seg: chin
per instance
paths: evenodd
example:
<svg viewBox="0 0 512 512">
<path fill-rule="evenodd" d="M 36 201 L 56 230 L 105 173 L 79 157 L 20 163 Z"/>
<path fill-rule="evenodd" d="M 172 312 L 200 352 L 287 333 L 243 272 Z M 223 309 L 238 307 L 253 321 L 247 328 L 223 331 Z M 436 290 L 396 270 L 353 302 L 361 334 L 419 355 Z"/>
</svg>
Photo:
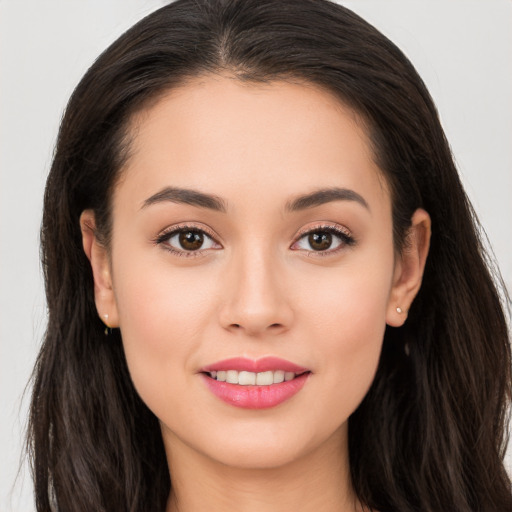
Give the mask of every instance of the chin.
<svg viewBox="0 0 512 512">
<path fill-rule="evenodd" d="M 278 469 L 299 461 L 306 456 L 311 456 L 315 451 L 321 456 L 327 454 L 332 454 L 333 450 L 342 450 L 347 441 L 347 434 L 346 421 L 341 425 L 324 425 L 323 429 L 318 429 L 318 425 L 313 425 L 296 420 L 291 423 L 284 421 L 279 422 L 274 418 L 266 418 L 260 416 L 252 421 L 234 421 L 229 425 L 215 425 L 212 421 L 206 435 L 204 430 L 196 437 L 193 432 L 189 431 L 181 437 L 182 441 L 197 454 L 221 465 L 233 468 L 252 470 L 259 470 Z M 199 429 L 205 429 L 203 424 Z"/>
<path fill-rule="evenodd" d="M 272 444 L 260 443 L 250 443 L 244 442 L 240 446 L 231 444 L 223 449 L 218 449 L 213 453 L 205 454 L 211 458 L 228 467 L 247 470 L 261 470 L 278 469 L 282 467 L 287 466 L 301 459 L 307 452 L 303 446 L 282 446 L 277 447 Z"/>
</svg>

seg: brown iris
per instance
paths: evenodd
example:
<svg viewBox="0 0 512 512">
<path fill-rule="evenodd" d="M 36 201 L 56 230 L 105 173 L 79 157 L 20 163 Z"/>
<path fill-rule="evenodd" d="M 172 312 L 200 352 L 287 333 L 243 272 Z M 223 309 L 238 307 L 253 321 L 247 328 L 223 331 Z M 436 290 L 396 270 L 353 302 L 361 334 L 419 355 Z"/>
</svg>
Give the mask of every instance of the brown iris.
<svg viewBox="0 0 512 512">
<path fill-rule="evenodd" d="M 308 237 L 308 241 L 312 249 L 316 251 L 320 251 L 324 250 L 329 249 L 332 244 L 332 234 L 328 232 L 317 232 L 311 233 Z"/>
<path fill-rule="evenodd" d="M 200 249 L 204 241 L 204 237 L 202 233 L 198 231 L 192 231 L 182 231 L 179 235 L 179 242 L 182 248 L 186 250 L 191 250 L 191 251 L 195 250 Z"/>
</svg>

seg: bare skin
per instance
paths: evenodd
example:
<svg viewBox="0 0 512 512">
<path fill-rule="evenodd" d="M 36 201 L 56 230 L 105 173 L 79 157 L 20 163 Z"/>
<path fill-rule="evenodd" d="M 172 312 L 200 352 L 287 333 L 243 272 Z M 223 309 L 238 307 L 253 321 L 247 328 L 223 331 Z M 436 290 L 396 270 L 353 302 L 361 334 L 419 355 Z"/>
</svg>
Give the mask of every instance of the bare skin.
<svg viewBox="0 0 512 512">
<path fill-rule="evenodd" d="M 175 448 L 169 452 L 171 467 L 175 468 L 173 475 L 175 489 L 168 502 L 167 512 L 221 510 L 241 510 L 245 512 L 297 510 L 312 511 L 324 510 L 329 511 L 359 511 L 356 498 L 351 491 L 346 454 L 341 453 L 346 448 L 339 445 L 338 436 L 334 436 L 331 440 L 323 444 L 322 448 L 282 467 L 259 469 L 249 469 L 227 466 L 220 466 L 214 462 L 198 456 L 186 447 Z"/>
<path fill-rule="evenodd" d="M 132 151 L 113 196 L 113 241 L 108 251 L 94 236 L 94 212 L 85 210 L 81 218 L 84 248 L 93 268 L 98 314 L 111 326 L 120 328 L 131 377 L 140 396 L 159 419 L 172 480 L 167 512 L 197 512 L 202 510 L 353 512 L 361 510 L 350 483 L 348 448 L 348 418 L 363 399 L 375 375 L 386 325 L 401 326 L 420 286 L 430 239 L 430 217 L 418 209 L 411 220 L 410 247 L 398 255 L 393 244 L 390 194 L 384 177 L 374 162 L 364 127 L 357 115 L 330 94 L 314 86 L 300 83 L 242 84 L 230 76 L 204 76 L 168 93 L 132 121 Z M 219 399 L 208 387 L 204 366 L 237 356 L 256 361 L 271 355 L 308 369 L 308 380 L 294 396 L 275 406 L 251 410 Z M 209 196 L 206 202 L 190 201 L 190 189 Z"/>
</svg>

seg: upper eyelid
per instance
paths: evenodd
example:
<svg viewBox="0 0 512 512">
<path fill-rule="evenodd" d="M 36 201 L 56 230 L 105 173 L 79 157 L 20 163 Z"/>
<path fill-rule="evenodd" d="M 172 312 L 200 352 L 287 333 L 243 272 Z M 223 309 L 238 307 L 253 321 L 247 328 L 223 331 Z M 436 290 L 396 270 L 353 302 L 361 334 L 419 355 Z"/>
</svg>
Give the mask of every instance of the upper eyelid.
<svg viewBox="0 0 512 512">
<path fill-rule="evenodd" d="M 334 256 L 344 249 L 346 249 L 357 244 L 357 240 L 349 229 L 344 226 L 334 222 L 332 223 L 326 223 L 325 221 L 320 224 L 301 229 L 298 235 L 296 235 L 289 249 L 295 250 L 292 248 L 301 241 L 305 237 L 312 233 L 325 231 L 329 232 L 341 240 L 341 245 L 333 249 L 330 248 L 322 251 L 312 251 L 305 249 L 304 251 L 308 256 L 321 257 L 325 257 Z"/>
<path fill-rule="evenodd" d="M 156 239 L 169 236 L 180 231 L 189 229 L 203 232 L 218 243 L 221 243 L 218 241 L 219 237 L 211 229 L 202 225 L 197 225 L 194 223 L 181 223 L 176 225 L 170 226 L 164 229 L 157 235 Z"/>
<path fill-rule="evenodd" d="M 211 250 L 212 248 L 193 250 L 188 250 L 176 248 L 170 244 L 170 240 L 181 231 L 199 231 L 205 234 L 213 243 L 218 245 L 223 249 L 223 245 L 217 241 L 217 237 L 206 228 L 204 226 L 200 227 L 189 222 L 186 222 L 170 226 L 161 231 L 153 240 L 153 244 L 157 246 L 162 245 L 163 248 L 176 256 L 191 258 L 196 257 L 201 257 L 205 251 Z M 218 247 L 213 250 L 218 250 Z"/>
<path fill-rule="evenodd" d="M 306 228 L 301 228 L 296 234 L 294 238 L 295 241 L 312 232 L 324 230 L 331 230 L 336 231 L 342 233 L 347 236 L 353 238 L 352 232 L 347 228 L 337 223 L 330 223 L 322 222 L 316 225 L 310 226 Z"/>
</svg>

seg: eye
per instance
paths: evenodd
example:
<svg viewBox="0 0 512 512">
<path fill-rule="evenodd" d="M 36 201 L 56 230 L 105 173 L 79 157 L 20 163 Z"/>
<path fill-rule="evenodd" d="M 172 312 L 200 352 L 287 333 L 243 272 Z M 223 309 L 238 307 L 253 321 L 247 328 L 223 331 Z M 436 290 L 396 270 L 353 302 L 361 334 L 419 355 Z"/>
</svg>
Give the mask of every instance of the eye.
<svg viewBox="0 0 512 512">
<path fill-rule="evenodd" d="M 346 231 L 340 228 L 333 226 L 320 226 L 305 232 L 300 237 L 290 248 L 294 250 L 304 250 L 311 253 L 324 253 L 331 254 L 336 252 L 344 247 L 353 245 L 355 242 L 354 238 Z"/>
<path fill-rule="evenodd" d="M 170 229 L 159 235 L 155 242 L 162 245 L 171 252 L 180 256 L 194 256 L 198 255 L 203 251 L 210 249 L 218 249 L 222 247 L 208 234 L 202 229 L 196 227 L 186 226 L 181 226 Z"/>
</svg>

